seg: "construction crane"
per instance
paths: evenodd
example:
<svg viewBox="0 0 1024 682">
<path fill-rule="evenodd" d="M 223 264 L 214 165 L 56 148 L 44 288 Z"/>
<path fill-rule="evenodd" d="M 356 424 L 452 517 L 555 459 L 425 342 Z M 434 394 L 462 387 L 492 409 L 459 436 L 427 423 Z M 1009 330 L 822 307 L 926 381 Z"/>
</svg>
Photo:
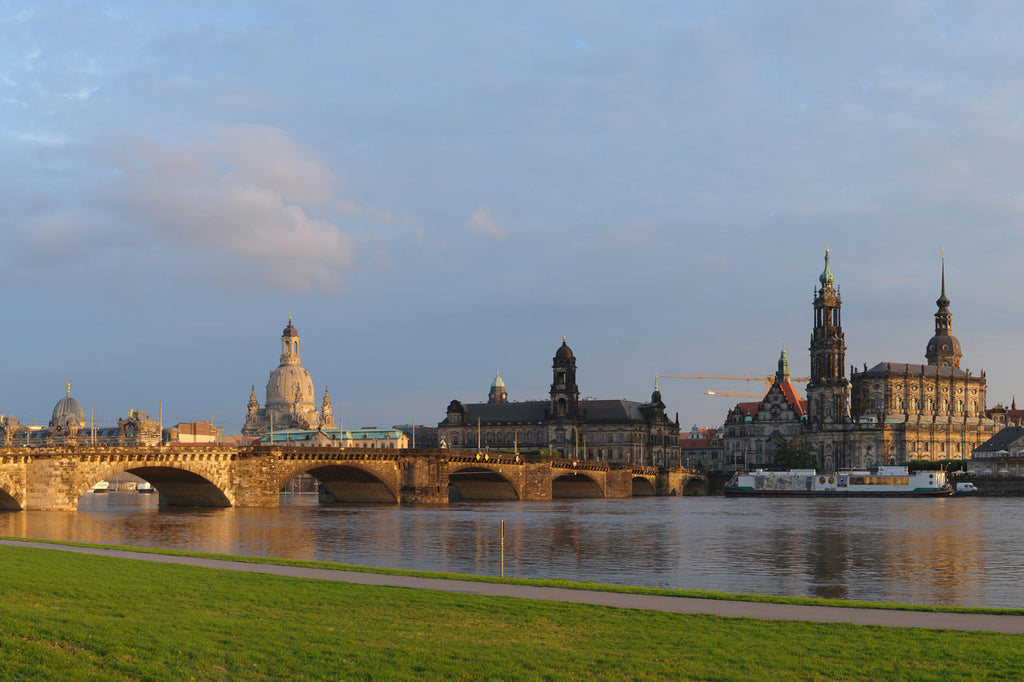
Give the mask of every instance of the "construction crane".
<svg viewBox="0 0 1024 682">
<path fill-rule="evenodd" d="M 745 375 L 723 374 L 660 374 L 659 378 L 684 379 L 704 379 L 738 381 L 750 382 L 765 381 L 765 394 L 775 380 L 775 375 Z M 722 397 L 737 397 L 764 398 L 764 393 L 759 394 L 748 392 L 715 391 L 706 389 L 705 394 Z M 809 382 L 809 377 L 790 378 L 791 382 Z"/>
<path fill-rule="evenodd" d="M 707 390 L 703 394 L 721 397 L 744 397 L 760 399 L 764 397 L 763 394 L 752 393 L 748 392 L 718 391 Z"/>
</svg>

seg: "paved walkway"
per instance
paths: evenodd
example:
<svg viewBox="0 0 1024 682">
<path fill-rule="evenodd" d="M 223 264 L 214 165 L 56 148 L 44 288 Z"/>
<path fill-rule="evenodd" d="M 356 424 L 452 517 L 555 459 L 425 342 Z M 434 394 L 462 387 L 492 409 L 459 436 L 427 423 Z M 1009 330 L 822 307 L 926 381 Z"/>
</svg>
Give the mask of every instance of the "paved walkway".
<svg viewBox="0 0 1024 682">
<path fill-rule="evenodd" d="M 0 540 L 0 544 L 71 552 L 127 559 L 186 565 L 207 568 L 360 584 L 414 588 L 451 592 L 609 606 L 613 607 L 770 620 L 787 620 L 868 625 L 1024 634 L 1024 616 L 1010 616 L 793 605 L 618 593 L 402 576 L 240 562 L 103 549 Z"/>
</svg>

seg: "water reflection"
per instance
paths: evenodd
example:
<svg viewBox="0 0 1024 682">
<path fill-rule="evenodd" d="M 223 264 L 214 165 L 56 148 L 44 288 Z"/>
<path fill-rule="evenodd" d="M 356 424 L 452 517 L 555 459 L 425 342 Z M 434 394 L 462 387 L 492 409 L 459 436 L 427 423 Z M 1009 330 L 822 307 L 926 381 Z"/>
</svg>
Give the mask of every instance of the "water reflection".
<svg viewBox="0 0 1024 682">
<path fill-rule="evenodd" d="M 547 502 L 466 502 L 443 507 L 382 505 L 318 506 L 315 494 L 284 494 L 277 509 L 159 509 L 155 495 L 113 493 L 85 495 L 76 512 L 0 512 L 0 534 L 6 535 L 328 561 L 399 568 L 497 575 L 500 570 L 500 521 L 505 520 L 505 576 L 538 577 L 696 589 L 916 603 L 1021 607 L 1024 603 L 1024 589 L 1016 579 L 1024 568 L 1023 531 L 1013 520 L 1024 502 L 1014 498 L 913 500 L 893 499 L 797 499 L 643 498 L 628 500 L 579 499 Z"/>
</svg>

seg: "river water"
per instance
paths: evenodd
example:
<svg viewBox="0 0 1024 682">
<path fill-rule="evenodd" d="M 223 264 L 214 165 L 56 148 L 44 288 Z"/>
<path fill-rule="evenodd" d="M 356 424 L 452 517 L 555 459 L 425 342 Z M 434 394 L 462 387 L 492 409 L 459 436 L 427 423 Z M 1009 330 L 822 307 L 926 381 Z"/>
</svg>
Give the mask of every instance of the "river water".
<svg viewBox="0 0 1024 682">
<path fill-rule="evenodd" d="M 81 499 L 78 512 L 0 512 L 0 535 L 325 561 L 396 568 L 498 576 L 502 569 L 501 520 L 505 520 L 504 571 L 506 576 L 795 596 L 799 595 L 903 603 L 1024 608 L 1024 526 L 1019 522 L 1024 498 L 866 499 L 659 497 L 612 500 L 558 500 L 550 502 L 454 503 L 446 507 L 381 505 L 317 506 L 315 494 L 282 494 L 280 508 L 159 508 L 155 496 L 132 493 L 88 494 Z"/>
</svg>

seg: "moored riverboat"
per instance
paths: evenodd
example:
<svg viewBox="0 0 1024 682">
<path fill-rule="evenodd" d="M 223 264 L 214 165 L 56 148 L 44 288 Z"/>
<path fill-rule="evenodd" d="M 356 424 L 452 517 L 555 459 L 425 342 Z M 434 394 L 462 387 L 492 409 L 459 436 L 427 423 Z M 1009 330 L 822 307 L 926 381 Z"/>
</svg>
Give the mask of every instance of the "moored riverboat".
<svg viewBox="0 0 1024 682">
<path fill-rule="evenodd" d="M 845 469 L 832 473 L 820 473 L 813 469 L 800 469 L 781 472 L 759 471 L 749 472 L 738 472 L 724 485 L 723 492 L 726 496 L 750 496 L 773 497 L 798 496 L 871 496 L 922 497 L 948 496 L 953 492 L 946 480 L 946 471 L 919 471 L 911 473 L 906 466 L 883 466 L 869 469 Z"/>
</svg>

